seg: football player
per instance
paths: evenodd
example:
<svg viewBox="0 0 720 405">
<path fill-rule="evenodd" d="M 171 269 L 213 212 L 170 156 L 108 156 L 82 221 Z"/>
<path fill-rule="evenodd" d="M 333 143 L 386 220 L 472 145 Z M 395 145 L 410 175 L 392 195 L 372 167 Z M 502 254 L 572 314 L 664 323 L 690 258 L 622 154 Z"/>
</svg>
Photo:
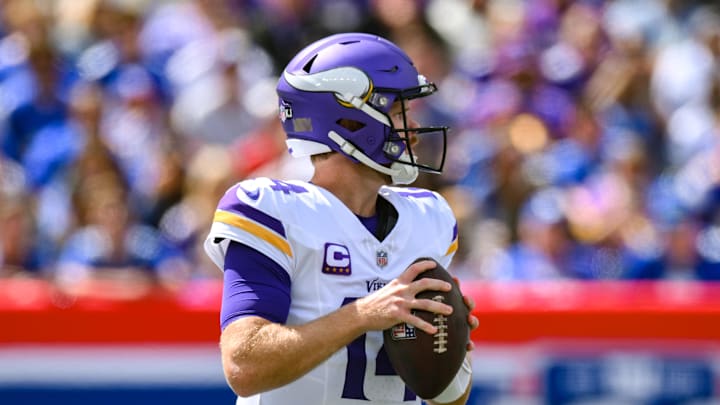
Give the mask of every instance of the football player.
<svg viewBox="0 0 720 405">
<path fill-rule="evenodd" d="M 449 205 L 438 193 L 423 189 L 393 186 L 413 183 L 420 170 L 439 173 L 444 162 L 446 127 L 421 127 L 408 116 L 408 101 L 432 94 L 437 88 L 420 75 L 407 55 L 390 41 L 370 34 L 348 33 L 330 36 L 305 47 L 285 68 L 277 86 L 280 115 L 292 156 L 310 156 L 315 170 L 310 182 L 259 178 L 242 181 L 229 189 L 219 203 L 204 249 L 225 274 L 221 316 L 221 355 L 226 379 L 238 397 L 237 404 L 285 405 L 290 404 L 420 404 L 421 400 L 396 376 L 383 347 L 382 331 L 402 322 L 434 335 L 437 328 L 413 314 L 414 309 L 449 314 L 453 307 L 414 296 L 423 290 L 450 291 L 450 284 L 436 279 L 413 281 L 419 273 L 434 267 L 431 261 L 412 262 L 419 257 L 432 257 L 447 269 L 458 246 L 457 224 Z M 471 369 L 466 361 L 447 390 L 435 398 L 424 398 L 432 403 L 465 403 L 470 389 Z M 417 140 L 422 137 L 429 141 L 438 158 L 423 157 Z M 476 317 L 467 318 L 471 328 L 477 327 Z"/>
</svg>

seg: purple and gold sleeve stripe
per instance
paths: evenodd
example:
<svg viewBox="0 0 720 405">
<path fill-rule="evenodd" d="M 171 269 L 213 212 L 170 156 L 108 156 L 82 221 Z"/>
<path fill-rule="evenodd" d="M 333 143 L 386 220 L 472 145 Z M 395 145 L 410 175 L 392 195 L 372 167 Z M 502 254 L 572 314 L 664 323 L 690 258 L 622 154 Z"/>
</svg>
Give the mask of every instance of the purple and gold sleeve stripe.
<svg viewBox="0 0 720 405">
<path fill-rule="evenodd" d="M 243 202 L 238 200 L 235 194 L 239 186 L 236 186 L 223 196 L 218 205 L 218 210 L 239 214 L 263 225 L 284 237 L 286 236 L 283 224 L 277 219 Z"/>
<path fill-rule="evenodd" d="M 223 223 L 235 227 L 251 234 L 263 240 L 281 251 L 291 258 L 293 255 L 290 245 L 287 240 L 284 228 L 281 222 L 274 218 L 254 208 L 240 202 L 236 201 L 232 206 L 221 204 L 219 209 L 215 211 L 214 222 Z"/>
<path fill-rule="evenodd" d="M 453 234 L 452 241 L 445 255 L 448 255 L 457 251 L 458 247 L 458 227 L 456 222 L 453 229 Z"/>
</svg>

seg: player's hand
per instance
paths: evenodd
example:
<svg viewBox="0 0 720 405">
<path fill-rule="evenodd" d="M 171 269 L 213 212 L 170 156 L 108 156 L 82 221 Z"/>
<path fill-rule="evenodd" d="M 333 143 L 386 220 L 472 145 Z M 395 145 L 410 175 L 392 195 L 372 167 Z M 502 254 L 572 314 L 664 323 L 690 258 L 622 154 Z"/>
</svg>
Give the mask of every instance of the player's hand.
<svg viewBox="0 0 720 405">
<path fill-rule="evenodd" d="M 475 329 L 479 326 L 479 320 L 472 312 L 475 307 L 475 303 L 472 298 L 463 294 L 463 299 L 469 311 L 468 314 L 468 323 L 471 331 Z M 467 351 L 472 351 L 474 348 L 474 344 L 471 338 L 467 346 Z M 458 287 L 461 283 L 457 277 L 453 277 L 453 280 L 457 283 Z"/>
<path fill-rule="evenodd" d="M 360 317 L 366 324 L 366 330 L 383 330 L 402 322 L 408 323 L 430 334 L 434 334 L 438 331 L 435 326 L 412 313 L 413 310 L 422 310 L 447 315 L 451 315 L 453 308 L 449 305 L 427 299 L 416 298 L 417 293 L 428 290 L 448 292 L 452 289 L 451 284 L 442 280 L 430 278 L 424 278 L 414 281 L 417 276 L 423 272 L 437 267 L 433 261 L 425 260 L 415 263 L 408 267 L 398 278 L 393 280 L 385 286 L 369 295 L 357 300 L 355 304 L 358 309 Z"/>
</svg>

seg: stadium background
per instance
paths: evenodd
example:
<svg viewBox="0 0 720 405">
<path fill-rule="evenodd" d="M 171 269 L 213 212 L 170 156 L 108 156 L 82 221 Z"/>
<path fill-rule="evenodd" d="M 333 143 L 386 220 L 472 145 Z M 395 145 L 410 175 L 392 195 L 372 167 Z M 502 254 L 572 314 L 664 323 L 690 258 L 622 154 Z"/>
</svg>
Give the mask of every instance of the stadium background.
<svg viewBox="0 0 720 405">
<path fill-rule="evenodd" d="M 425 75 L 440 86 L 439 94 L 412 107 L 420 122 L 451 125 L 449 160 L 443 176 L 421 176 L 419 184 L 445 194 L 458 216 L 461 244 L 453 269 L 479 303 L 474 404 L 707 404 L 720 402 L 720 118 L 720 11 L 714 1 L 632 0 L 337 0 L 2 0 L 0 12 L 0 403 L 231 403 L 217 359 L 219 276 L 200 248 L 217 199 L 227 186 L 247 176 L 308 178 L 308 162 L 289 160 L 276 116 L 274 86 L 280 69 L 301 46 L 328 33 L 353 30 L 378 33 L 395 41 L 408 52 Z"/>
</svg>

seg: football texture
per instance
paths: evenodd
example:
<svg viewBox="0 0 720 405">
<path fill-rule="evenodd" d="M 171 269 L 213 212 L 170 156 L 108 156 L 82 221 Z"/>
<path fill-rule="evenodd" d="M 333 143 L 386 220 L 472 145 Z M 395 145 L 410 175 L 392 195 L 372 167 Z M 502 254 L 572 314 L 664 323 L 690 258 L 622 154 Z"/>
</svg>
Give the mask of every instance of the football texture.
<svg viewBox="0 0 720 405">
<path fill-rule="evenodd" d="M 384 346 L 388 356 L 397 373 L 414 393 L 424 399 L 431 399 L 442 393 L 456 375 L 465 358 L 470 330 L 467 321 L 469 311 L 463 300 L 459 287 L 450 274 L 435 260 L 422 258 L 415 261 L 428 260 L 436 261 L 435 268 L 423 272 L 415 280 L 428 277 L 444 280 L 452 284 L 454 288 L 450 292 L 424 291 L 418 294 L 418 298 L 437 300 L 453 307 L 453 312 L 449 316 L 423 311 L 415 311 L 415 315 L 436 326 L 438 333 L 431 335 L 408 324 L 402 323 L 383 331 Z"/>
</svg>

